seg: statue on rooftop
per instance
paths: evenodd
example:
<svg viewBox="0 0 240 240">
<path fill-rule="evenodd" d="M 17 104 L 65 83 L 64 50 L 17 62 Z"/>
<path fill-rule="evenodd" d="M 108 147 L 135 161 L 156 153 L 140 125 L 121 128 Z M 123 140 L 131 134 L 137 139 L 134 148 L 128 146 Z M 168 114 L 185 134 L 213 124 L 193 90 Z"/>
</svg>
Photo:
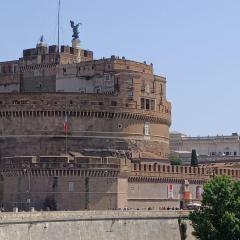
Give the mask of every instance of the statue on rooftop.
<svg viewBox="0 0 240 240">
<path fill-rule="evenodd" d="M 79 39 L 79 32 L 80 34 L 79 30 L 79 25 L 80 27 L 81 23 L 79 23 L 75 25 L 74 23 L 75 22 L 71 20 L 70 22 L 73 32 L 73 36 L 72 34 L 73 40 Z"/>
</svg>

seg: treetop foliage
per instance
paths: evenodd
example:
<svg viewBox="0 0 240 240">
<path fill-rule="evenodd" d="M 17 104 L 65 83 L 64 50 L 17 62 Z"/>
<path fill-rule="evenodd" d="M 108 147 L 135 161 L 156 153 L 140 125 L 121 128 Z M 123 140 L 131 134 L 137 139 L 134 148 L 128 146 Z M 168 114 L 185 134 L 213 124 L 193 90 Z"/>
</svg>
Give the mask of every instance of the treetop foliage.
<svg viewBox="0 0 240 240">
<path fill-rule="evenodd" d="M 196 150 L 194 149 L 193 148 L 191 155 L 191 166 L 196 167 L 198 166 L 198 162 Z"/>
<path fill-rule="evenodd" d="M 192 225 L 194 229 L 194 234 L 198 239 L 203 240 L 240 240 L 240 181 L 236 182 L 232 181 L 229 177 L 225 176 L 219 176 L 221 177 L 216 177 L 204 185 L 204 190 L 202 203 L 202 207 L 200 210 L 196 210 L 190 214 L 190 220 L 192 221 Z"/>
</svg>

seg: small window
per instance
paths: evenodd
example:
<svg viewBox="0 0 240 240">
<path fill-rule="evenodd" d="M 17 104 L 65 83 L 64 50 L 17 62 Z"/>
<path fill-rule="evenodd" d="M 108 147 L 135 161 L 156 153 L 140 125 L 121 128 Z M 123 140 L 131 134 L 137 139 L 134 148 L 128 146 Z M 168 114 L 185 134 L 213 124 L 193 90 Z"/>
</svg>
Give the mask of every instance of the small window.
<svg viewBox="0 0 240 240">
<path fill-rule="evenodd" d="M 69 182 L 68 189 L 69 192 L 74 192 L 75 190 L 74 182 Z"/>
<path fill-rule="evenodd" d="M 133 85 L 133 80 L 134 79 L 130 78 L 128 80 L 128 85 Z"/>
<path fill-rule="evenodd" d="M 117 102 L 115 101 L 111 101 L 111 106 L 117 106 Z"/>
<path fill-rule="evenodd" d="M 155 100 L 151 100 L 151 110 L 154 111 L 155 111 Z"/>
<path fill-rule="evenodd" d="M 144 134 L 145 136 L 149 136 L 150 134 L 150 125 L 147 121 L 144 126 Z"/>
<path fill-rule="evenodd" d="M 150 100 L 148 99 L 146 99 L 146 110 L 150 110 Z"/>
<path fill-rule="evenodd" d="M 146 90 L 146 93 L 150 93 L 150 87 L 148 83 L 146 86 L 145 92 Z"/>
<path fill-rule="evenodd" d="M 160 95 L 164 94 L 163 93 L 162 83 L 160 86 Z"/>
<path fill-rule="evenodd" d="M 146 99 L 142 98 L 141 99 L 141 109 L 145 109 L 145 101 L 144 100 Z"/>
</svg>

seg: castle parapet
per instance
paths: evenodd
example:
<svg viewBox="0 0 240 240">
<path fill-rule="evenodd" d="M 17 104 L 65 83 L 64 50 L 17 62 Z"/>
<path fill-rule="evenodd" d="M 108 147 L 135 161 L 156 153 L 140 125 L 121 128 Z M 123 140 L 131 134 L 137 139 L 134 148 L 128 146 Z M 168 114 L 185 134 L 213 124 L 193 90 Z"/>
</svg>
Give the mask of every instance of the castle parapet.
<svg viewBox="0 0 240 240">
<path fill-rule="evenodd" d="M 229 168 L 207 167 L 200 167 L 182 166 L 162 165 L 155 163 L 157 164 L 144 164 L 132 163 L 132 166 L 131 177 L 137 176 L 138 177 L 150 177 L 173 178 L 180 179 L 185 180 L 183 179 L 193 180 L 193 179 L 206 181 L 216 176 L 219 176 L 226 175 L 232 178 L 233 179 L 240 179 L 240 169 L 233 168 Z"/>
</svg>

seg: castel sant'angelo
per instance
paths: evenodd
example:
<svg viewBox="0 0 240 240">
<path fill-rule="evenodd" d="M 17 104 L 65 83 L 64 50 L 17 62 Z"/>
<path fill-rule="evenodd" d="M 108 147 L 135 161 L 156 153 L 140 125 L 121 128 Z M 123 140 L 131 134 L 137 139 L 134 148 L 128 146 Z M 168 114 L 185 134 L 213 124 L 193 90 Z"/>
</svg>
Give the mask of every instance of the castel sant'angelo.
<svg viewBox="0 0 240 240">
<path fill-rule="evenodd" d="M 72 47 L 66 46 L 48 46 L 42 37 L 35 48 L 24 50 L 22 57 L 17 60 L 0 63 L 0 142 L 1 172 L 0 201 L 5 210 L 11 210 L 15 207 L 25 210 L 33 207 L 38 210 L 46 208 L 62 210 L 105 209 L 131 208 L 136 209 L 160 209 L 164 207 L 177 207 L 189 201 L 201 201 L 202 183 L 211 178 L 213 170 L 205 167 L 171 166 L 168 161 L 169 147 L 169 128 L 171 124 L 171 105 L 166 98 L 166 78 L 154 74 L 152 64 L 140 63 L 115 56 L 94 60 L 92 51 L 82 49 L 79 38 L 78 26 L 71 22 L 73 30 Z M 240 174 L 239 170 L 231 169 L 219 169 L 215 168 L 214 175 L 228 174 L 237 179 Z"/>
</svg>

